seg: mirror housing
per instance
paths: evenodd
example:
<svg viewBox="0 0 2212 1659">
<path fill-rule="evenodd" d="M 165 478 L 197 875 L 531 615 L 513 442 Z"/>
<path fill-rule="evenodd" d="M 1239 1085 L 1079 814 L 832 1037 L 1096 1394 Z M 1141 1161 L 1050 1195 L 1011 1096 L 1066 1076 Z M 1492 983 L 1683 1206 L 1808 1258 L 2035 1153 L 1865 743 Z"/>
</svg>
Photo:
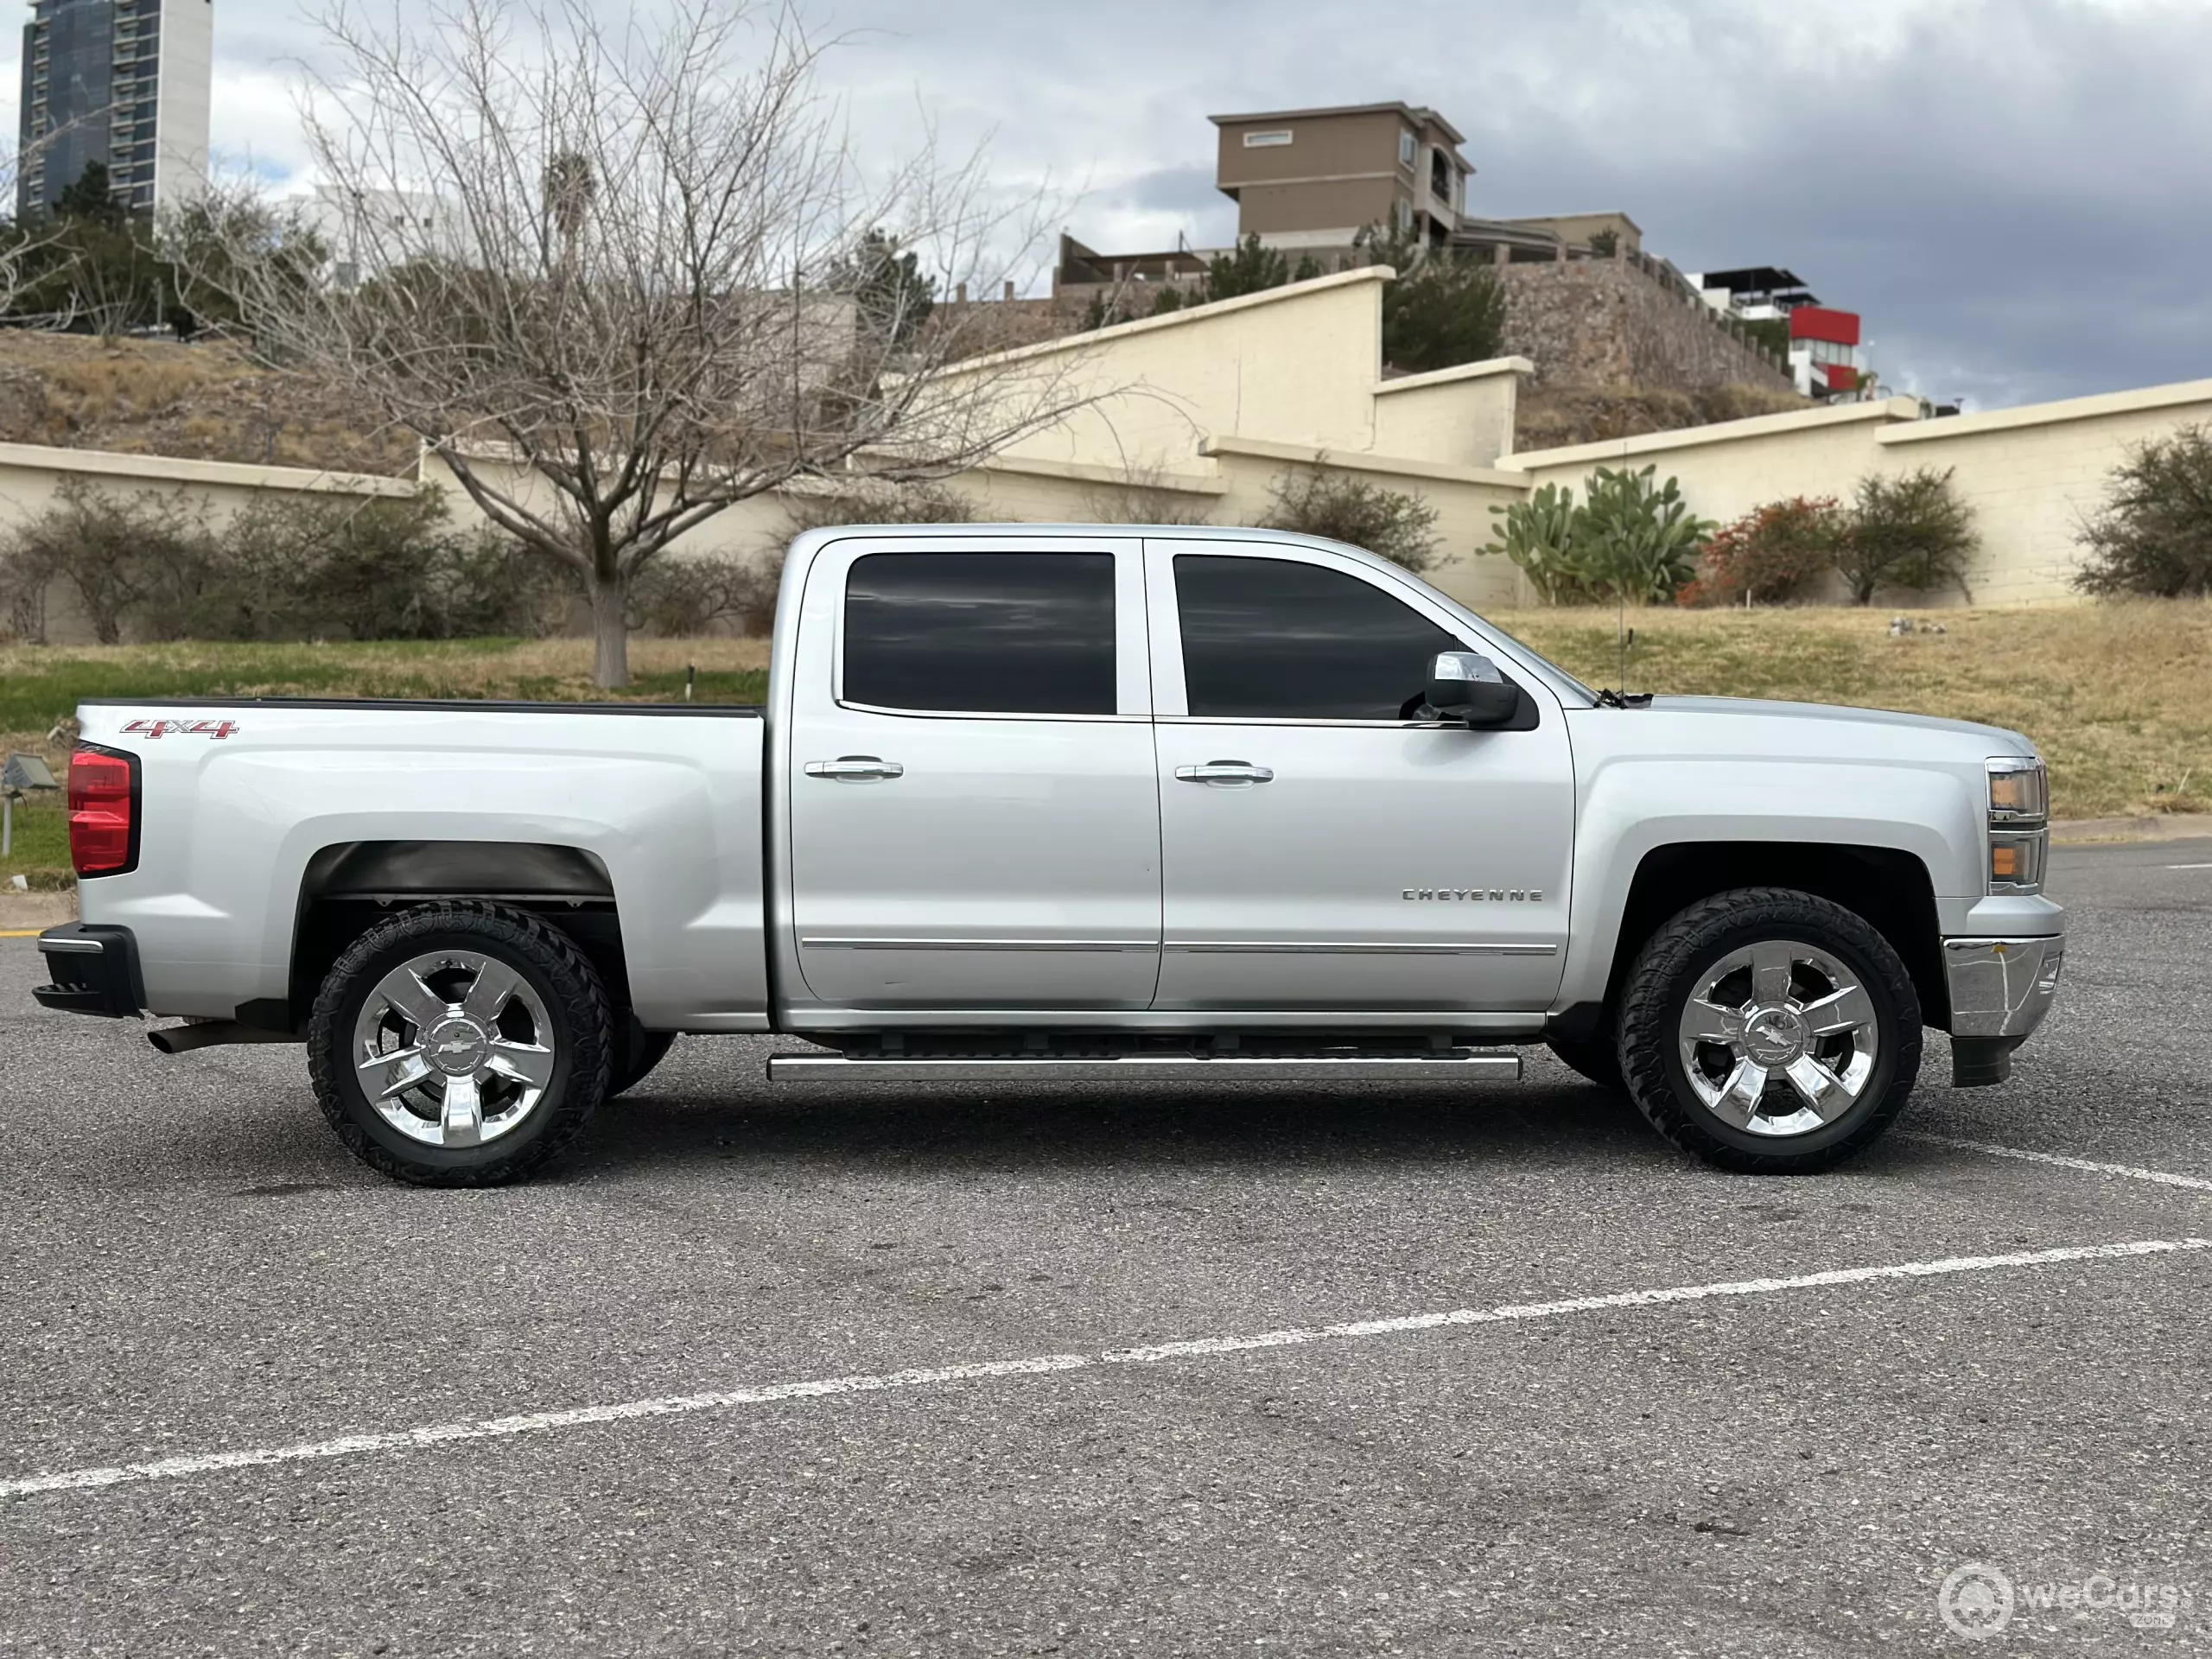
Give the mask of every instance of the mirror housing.
<svg viewBox="0 0 2212 1659">
<path fill-rule="evenodd" d="M 1522 695 L 1518 687 L 1507 680 L 1492 659 L 1476 652 L 1444 652 L 1433 658 L 1426 694 L 1427 702 L 1444 718 L 1460 721 L 1474 729 L 1496 729 L 1511 723 L 1518 711 Z"/>
</svg>

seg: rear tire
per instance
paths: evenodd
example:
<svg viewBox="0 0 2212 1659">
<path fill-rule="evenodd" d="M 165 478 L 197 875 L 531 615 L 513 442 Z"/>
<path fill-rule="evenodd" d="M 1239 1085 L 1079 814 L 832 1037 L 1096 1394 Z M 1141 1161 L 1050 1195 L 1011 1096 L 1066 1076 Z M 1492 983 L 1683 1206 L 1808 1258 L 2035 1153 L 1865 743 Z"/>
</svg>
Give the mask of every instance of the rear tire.
<svg viewBox="0 0 2212 1659">
<path fill-rule="evenodd" d="M 478 1186 L 518 1181 L 533 1173 L 571 1141 L 607 1091 L 613 1039 L 606 991 L 587 959 L 567 937 L 529 913 L 471 899 L 428 903 L 385 921 L 353 943 L 326 976 L 310 1020 L 308 1049 L 315 1090 L 324 1114 L 346 1147 L 378 1173 L 420 1185 Z"/>
<path fill-rule="evenodd" d="M 1622 995 L 1618 1052 L 1628 1091 L 1644 1116 L 1672 1142 L 1719 1167 L 1747 1173 L 1808 1173 L 1827 1169 L 1863 1151 L 1907 1105 L 1920 1064 L 1922 1012 L 1908 971 L 1887 940 L 1859 916 L 1830 901 L 1792 889 L 1754 888 L 1722 893 L 1689 906 L 1662 926 L 1639 952 Z"/>
</svg>

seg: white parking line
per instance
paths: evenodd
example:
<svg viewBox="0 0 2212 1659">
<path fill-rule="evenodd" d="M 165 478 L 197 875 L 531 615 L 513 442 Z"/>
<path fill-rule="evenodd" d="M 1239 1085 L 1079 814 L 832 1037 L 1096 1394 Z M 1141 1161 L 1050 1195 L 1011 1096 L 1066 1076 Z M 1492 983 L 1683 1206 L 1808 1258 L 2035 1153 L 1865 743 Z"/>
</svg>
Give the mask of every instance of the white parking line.
<svg viewBox="0 0 2212 1659">
<path fill-rule="evenodd" d="M 2171 871 L 2212 870 L 2212 862 L 2198 862 L 2170 865 L 2164 868 Z"/>
<path fill-rule="evenodd" d="M 2130 1166 L 2088 1160 L 1917 1131 L 1902 1131 L 1906 1138 L 2049 1166 L 2194 1190 L 2212 1192 L 2212 1179 Z"/>
<path fill-rule="evenodd" d="M 131 1465 L 94 1467 L 0 1481 L 0 1497 L 98 1488 L 334 1458 L 359 1456 L 637 1419 L 670 1416 L 787 1401 L 925 1387 L 940 1383 L 1070 1371 L 1101 1365 L 1141 1364 L 1469 1325 L 1545 1319 L 1583 1313 L 1896 1280 L 1947 1276 L 1993 1270 L 2212 1249 L 2212 1239 L 2191 1236 L 1980 1256 L 1957 1257 L 1598 1295 L 1554 1301 L 1451 1311 L 1075 1354 L 1068 1353 L 805 1381 L 353 1435 L 312 1442 L 165 1459 Z"/>
</svg>

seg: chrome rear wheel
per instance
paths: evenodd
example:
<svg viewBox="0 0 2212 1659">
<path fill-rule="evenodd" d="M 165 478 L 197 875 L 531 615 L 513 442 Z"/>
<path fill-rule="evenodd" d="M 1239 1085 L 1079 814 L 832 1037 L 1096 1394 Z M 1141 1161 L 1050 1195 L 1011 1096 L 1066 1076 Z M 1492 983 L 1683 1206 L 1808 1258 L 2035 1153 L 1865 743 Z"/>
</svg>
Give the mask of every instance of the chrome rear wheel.
<svg viewBox="0 0 2212 1659">
<path fill-rule="evenodd" d="M 430 1146 L 467 1147 L 490 1143 L 518 1128 L 542 1102 L 553 1073 L 558 1038 L 543 1000 L 509 965 L 478 952 L 454 949 L 416 957 L 385 973 L 373 988 L 355 1022 L 356 1070 L 364 1094 L 381 1118 L 402 1134 Z"/>
<path fill-rule="evenodd" d="M 383 1173 L 421 1185 L 482 1185 L 524 1179 L 570 1141 L 607 1093 L 615 1047 L 609 1001 L 599 975 L 575 940 L 538 915 L 476 899 L 433 900 L 378 923 L 340 955 L 324 980 L 308 1027 L 308 1059 L 320 1105 L 348 1149 Z"/>
</svg>

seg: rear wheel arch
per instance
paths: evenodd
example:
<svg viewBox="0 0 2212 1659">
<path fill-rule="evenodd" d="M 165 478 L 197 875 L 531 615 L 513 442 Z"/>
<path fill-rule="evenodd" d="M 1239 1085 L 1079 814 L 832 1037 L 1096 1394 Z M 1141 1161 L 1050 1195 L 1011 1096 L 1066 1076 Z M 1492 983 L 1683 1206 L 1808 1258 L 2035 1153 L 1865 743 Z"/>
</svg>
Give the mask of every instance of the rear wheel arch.
<svg viewBox="0 0 2212 1659">
<path fill-rule="evenodd" d="M 340 842 L 321 848 L 307 861 L 296 901 L 285 1002 L 256 1004 L 249 1023 L 303 1028 L 326 974 L 354 943 L 382 922 L 419 905 L 451 900 L 484 900 L 531 914 L 567 937 L 590 963 L 618 1009 L 628 1007 L 626 963 L 613 879 L 598 855 L 582 847 L 521 842 L 392 840 Z"/>
</svg>

